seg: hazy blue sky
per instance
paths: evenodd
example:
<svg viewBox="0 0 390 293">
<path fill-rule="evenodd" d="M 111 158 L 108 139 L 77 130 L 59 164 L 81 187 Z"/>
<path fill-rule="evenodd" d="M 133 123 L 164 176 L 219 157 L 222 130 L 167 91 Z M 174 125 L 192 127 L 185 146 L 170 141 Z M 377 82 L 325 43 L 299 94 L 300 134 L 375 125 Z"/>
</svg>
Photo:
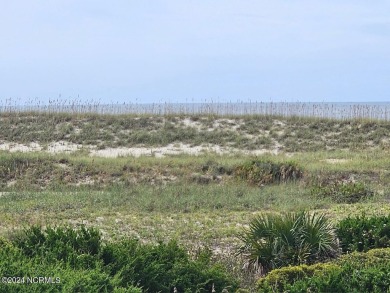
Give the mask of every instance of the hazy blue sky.
<svg viewBox="0 0 390 293">
<path fill-rule="evenodd" d="M 120 0 L 106 1 L 96 0 L 2 0 L 0 12 L 0 100 L 11 99 L 23 102 L 38 97 L 41 101 L 58 98 L 60 93 L 62 99 L 75 98 L 105 102 L 180 102 L 256 100 L 263 101 L 390 101 L 390 1 L 330 0 L 317 1 L 245 0 L 210 0 L 144 1 Z"/>
</svg>

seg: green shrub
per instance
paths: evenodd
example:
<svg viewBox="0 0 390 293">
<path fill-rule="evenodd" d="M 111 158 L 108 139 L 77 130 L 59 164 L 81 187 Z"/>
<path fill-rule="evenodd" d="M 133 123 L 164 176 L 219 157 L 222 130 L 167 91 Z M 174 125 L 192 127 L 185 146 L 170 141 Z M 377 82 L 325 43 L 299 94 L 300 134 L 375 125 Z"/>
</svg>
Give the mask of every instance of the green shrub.
<svg viewBox="0 0 390 293">
<path fill-rule="evenodd" d="M 316 197 L 321 198 L 329 198 L 333 201 L 337 203 L 355 203 L 368 198 L 372 197 L 374 194 L 365 184 L 361 183 L 348 182 L 338 181 L 334 181 L 324 185 L 318 185 L 314 186 L 311 190 L 311 194 Z"/>
<path fill-rule="evenodd" d="M 67 227 L 48 228 L 44 230 L 40 227 L 33 226 L 14 236 L 11 241 L 0 238 L 0 276 L 52 276 L 61 278 L 60 284 L 36 284 L 28 288 L 32 292 L 125 292 L 136 293 L 145 291 L 150 292 L 171 292 L 175 286 L 179 292 L 210 292 L 213 285 L 219 291 L 225 288 L 236 290 L 239 283 L 231 277 L 226 270 L 220 266 L 211 263 L 211 253 L 207 250 L 202 251 L 193 259 L 188 253 L 174 241 L 165 244 L 161 243 L 157 245 L 143 244 L 136 240 L 124 240 L 117 242 L 102 243 L 100 232 L 92 228 L 82 227 L 78 229 L 74 229 Z M 26 292 L 26 287 L 4 284 L 0 284 L 0 292 Z"/>
<path fill-rule="evenodd" d="M 258 185 L 262 185 L 279 182 L 285 182 L 291 180 L 296 180 L 302 177 L 302 172 L 294 162 L 279 163 L 275 163 L 271 161 L 264 161 L 254 160 L 241 165 L 236 167 L 234 173 L 235 177 L 245 180 L 252 184 Z"/>
<path fill-rule="evenodd" d="M 390 249 L 378 249 L 363 253 L 352 253 L 341 257 L 329 263 L 319 264 L 308 266 L 304 265 L 279 269 L 274 270 L 264 277 L 259 279 L 258 284 L 258 292 L 342 292 L 390 292 Z"/>
<path fill-rule="evenodd" d="M 338 223 L 336 231 L 343 252 L 346 253 L 354 251 L 366 251 L 375 248 L 383 248 L 390 247 L 390 215 L 386 216 L 372 217 L 367 217 L 363 214 L 362 216 L 352 217 L 345 218 Z"/>
<path fill-rule="evenodd" d="M 290 285 L 300 280 L 306 280 L 312 278 L 313 276 L 325 279 L 329 278 L 329 276 L 333 274 L 337 274 L 341 271 L 341 267 L 339 265 L 330 263 L 319 263 L 312 265 L 307 265 L 291 266 L 273 270 L 266 276 L 258 280 L 257 285 L 259 292 L 285 292 Z"/>
<path fill-rule="evenodd" d="M 87 268 L 94 267 L 98 258 L 96 257 L 99 253 L 101 248 L 101 238 L 100 233 L 98 230 L 91 228 L 87 228 L 84 226 L 76 230 L 69 227 L 59 227 L 55 228 L 49 227 L 44 230 L 41 227 L 33 226 L 15 237 L 14 242 L 16 246 L 20 248 L 27 257 L 35 257 L 44 258 L 51 261 L 61 261 L 74 268 Z"/>
<path fill-rule="evenodd" d="M 11 243 L 0 246 L 0 275 L 3 277 L 16 277 L 25 278 L 24 283 L 0 283 L 0 292 L 92 292 L 112 292 L 116 287 L 109 274 L 98 268 L 85 270 L 69 268 L 66 264 L 58 261 L 50 261 L 42 257 L 29 257 L 24 254 L 22 250 Z M 42 277 L 51 278 L 52 283 L 40 282 L 35 281 L 31 283 L 27 278 L 31 278 Z"/>
<path fill-rule="evenodd" d="M 195 260 L 191 260 L 187 252 L 173 240 L 166 244 L 162 243 L 156 246 L 152 245 L 141 245 L 136 239 L 108 245 L 103 249 L 102 258 L 105 266 L 110 269 L 111 275 L 115 275 L 122 281 L 118 284 L 123 287 L 130 285 L 136 285 L 141 287 L 149 292 L 171 292 L 175 286 L 179 292 L 200 292 L 203 290 L 211 291 L 212 285 L 221 290 L 227 287 L 234 289 L 238 287 L 237 282 L 231 278 L 223 268 L 217 265 L 211 265 L 210 260 L 211 254 L 203 251 Z"/>
<path fill-rule="evenodd" d="M 256 218 L 250 223 L 249 229 L 243 232 L 239 237 L 244 242 L 238 251 L 248 258 L 248 266 L 261 272 L 265 273 L 273 269 L 285 266 L 309 263 L 335 257 L 339 252 L 338 242 L 333 227 L 323 214 L 301 212 L 281 215 L 263 215 Z"/>
</svg>

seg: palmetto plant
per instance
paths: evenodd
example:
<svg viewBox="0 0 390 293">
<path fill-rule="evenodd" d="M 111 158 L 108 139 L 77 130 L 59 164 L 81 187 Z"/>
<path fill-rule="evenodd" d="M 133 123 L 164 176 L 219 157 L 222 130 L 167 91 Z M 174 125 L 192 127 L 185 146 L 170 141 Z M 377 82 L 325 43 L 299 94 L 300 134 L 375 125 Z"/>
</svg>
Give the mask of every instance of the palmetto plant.
<svg viewBox="0 0 390 293">
<path fill-rule="evenodd" d="M 263 274 L 273 269 L 289 265 L 309 264 L 318 261 L 334 257 L 339 253 L 339 244 L 333 227 L 328 220 L 323 214 L 303 212 L 278 215 L 262 215 L 254 219 L 250 224 L 249 228 L 239 235 L 243 243 L 238 251 L 247 258 L 247 267 L 255 270 Z"/>
</svg>

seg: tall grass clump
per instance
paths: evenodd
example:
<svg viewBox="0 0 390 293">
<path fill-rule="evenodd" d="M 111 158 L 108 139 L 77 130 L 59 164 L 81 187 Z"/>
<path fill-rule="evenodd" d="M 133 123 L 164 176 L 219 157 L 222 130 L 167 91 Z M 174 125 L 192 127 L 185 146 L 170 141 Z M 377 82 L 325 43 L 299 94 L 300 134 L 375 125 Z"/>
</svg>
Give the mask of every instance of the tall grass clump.
<svg viewBox="0 0 390 293">
<path fill-rule="evenodd" d="M 247 267 L 263 274 L 268 272 L 274 269 L 290 265 L 310 264 L 316 262 L 335 257 L 339 254 L 339 246 L 335 231 L 328 219 L 323 214 L 304 212 L 277 215 L 261 215 L 251 221 L 248 229 L 239 235 L 243 245 L 239 249 L 239 253 L 243 254 L 247 259 Z"/>
<path fill-rule="evenodd" d="M 298 179 L 302 177 L 303 173 L 301 169 L 297 165 L 295 162 L 277 163 L 271 161 L 265 160 L 252 160 L 236 167 L 234 173 L 237 178 L 243 179 L 247 181 L 251 184 L 258 185 L 260 186 L 272 183 L 285 182 Z"/>
</svg>

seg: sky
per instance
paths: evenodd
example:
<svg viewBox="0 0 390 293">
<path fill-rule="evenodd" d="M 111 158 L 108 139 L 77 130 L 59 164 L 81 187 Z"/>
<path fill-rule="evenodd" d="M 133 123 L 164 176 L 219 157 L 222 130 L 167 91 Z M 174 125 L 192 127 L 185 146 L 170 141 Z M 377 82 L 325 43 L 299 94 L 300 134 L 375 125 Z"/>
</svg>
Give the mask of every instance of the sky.
<svg viewBox="0 0 390 293">
<path fill-rule="evenodd" d="M 328 102 L 362 102 L 379 101 L 390 102 L 390 1 L 332 0 L 299 0 L 295 1 L 269 0 L 183 0 L 151 1 L 115 0 L 111 1 L 93 0 L 2 0 L 0 13 L 0 104 L 9 99 L 14 103 L 26 104 L 51 100 L 96 101 L 103 103 L 230 102 L 239 101 Z"/>
</svg>

